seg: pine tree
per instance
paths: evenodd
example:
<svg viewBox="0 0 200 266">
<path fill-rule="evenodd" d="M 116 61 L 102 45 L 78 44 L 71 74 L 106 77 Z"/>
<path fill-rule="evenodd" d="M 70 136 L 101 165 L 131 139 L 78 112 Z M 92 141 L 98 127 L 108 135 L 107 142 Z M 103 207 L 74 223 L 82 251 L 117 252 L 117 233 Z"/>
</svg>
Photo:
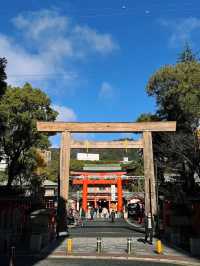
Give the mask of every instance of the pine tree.
<svg viewBox="0 0 200 266">
<path fill-rule="evenodd" d="M 177 63 L 183 63 L 192 62 L 199 61 L 198 57 L 197 56 L 192 50 L 192 49 L 188 43 L 186 43 L 186 44 L 183 51 L 179 54 L 178 58 Z"/>
</svg>

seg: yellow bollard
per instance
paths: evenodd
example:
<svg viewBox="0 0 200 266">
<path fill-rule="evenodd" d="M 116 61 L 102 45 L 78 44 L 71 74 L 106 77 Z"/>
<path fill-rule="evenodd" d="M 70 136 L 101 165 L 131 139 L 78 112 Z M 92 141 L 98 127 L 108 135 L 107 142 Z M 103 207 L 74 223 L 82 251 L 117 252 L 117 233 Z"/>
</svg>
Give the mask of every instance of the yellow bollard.
<svg viewBox="0 0 200 266">
<path fill-rule="evenodd" d="M 67 253 L 72 253 L 72 239 L 67 239 Z"/>
<path fill-rule="evenodd" d="M 157 240 L 156 243 L 156 252 L 159 254 L 163 254 L 163 246 L 161 240 Z"/>
</svg>

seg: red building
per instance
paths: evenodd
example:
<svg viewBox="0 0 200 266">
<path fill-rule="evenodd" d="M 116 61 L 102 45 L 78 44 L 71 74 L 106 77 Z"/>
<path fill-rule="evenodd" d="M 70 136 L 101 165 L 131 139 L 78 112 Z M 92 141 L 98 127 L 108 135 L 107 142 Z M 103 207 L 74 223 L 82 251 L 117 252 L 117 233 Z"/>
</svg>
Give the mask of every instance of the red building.
<svg viewBox="0 0 200 266">
<path fill-rule="evenodd" d="M 101 206 L 102 207 L 106 207 L 109 209 L 115 209 L 119 212 L 122 212 L 123 208 L 123 185 L 130 179 L 126 176 L 126 172 L 121 170 L 121 166 L 117 164 L 111 164 L 105 165 L 99 164 L 86 165 L 81 172 L 73 172 L 73 179 L 72 183 L 74 187 L 77 185 L 81 188 L 80 190 L 82 201 L 82 207 L 86 212 L 89 205 L 96 208 Z"/>
</svg>

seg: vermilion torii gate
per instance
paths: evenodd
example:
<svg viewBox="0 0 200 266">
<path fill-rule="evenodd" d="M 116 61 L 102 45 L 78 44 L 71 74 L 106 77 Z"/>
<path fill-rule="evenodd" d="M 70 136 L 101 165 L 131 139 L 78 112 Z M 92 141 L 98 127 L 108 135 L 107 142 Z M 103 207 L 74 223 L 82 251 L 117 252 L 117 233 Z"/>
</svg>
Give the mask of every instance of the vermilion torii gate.
<svg viewBox="0 0 200 266">
<path fill-rule="evenodd" d="M 117 195 L 118 201 L 117 208 L 118 212 L 122 212 L 123 204 L 123 197 L 122 184 L 122 180 L 121 176 L 127 172 L 115 172 L 115 174 L 117 177 L 116 179 L 112 179 L 108 180 L 104 179 L 95 179 L 97 180 L 89 179 L 88 176 L 92 173 L 85 173 L 85 172 L 81 174 L 84 176 L 84 179 L 77 179 L 73 180 L 73 185 L 81 185 L 83 186 L 82 203 L 82 207 L 84 211 L 87 211 L 87 199 L 88 189 L 88 185 L 116 185 L 117 187 Z M 101 173 L 100 175 L 102 178 L 108 175 L 108 173 Z M 94 172 L 93 175 L 96 175 Z"/>
<path fill-rule="evenodd" d="M 68 200 L 69 181 L 70 149 L 73 148 L 77 148 L 84 147 L 84 145 L 80 143 L 76 142 L 71 142 L 71 133 L 130 133 L 139 132 L 143 134 L 143 136 L 141 140 L 133 142 L 133 141 L 127 143 L 127 148 L 143 148 L 144 165 L 145 187 L 145 214 L 147 215 L 148 211 L 152 213 L 152 215 L 156 215 L 157 210 L 156 206 L 155 180 L 154 167 L 153 153 L 152 140 L 152 132 L 169 132 L 176 131 L 176 122 L 172 121 L 173 122 L 148 122 L 128 123 L 122 122 L 118 123 L 106 122 L 95 123 L 73 122 L 37 122 L 37 127 L 38 131 L 43 132 L 57 132 L 62 134 L 61 142 L 60 155 L 60 196 L 64 201 Z M 114 141 L 112 142 L 106 142 L 90 144 L 90 148 L 110 148 L 119 147 L 124 148 L 124 142 L 118 143 Z"/>
</svg>

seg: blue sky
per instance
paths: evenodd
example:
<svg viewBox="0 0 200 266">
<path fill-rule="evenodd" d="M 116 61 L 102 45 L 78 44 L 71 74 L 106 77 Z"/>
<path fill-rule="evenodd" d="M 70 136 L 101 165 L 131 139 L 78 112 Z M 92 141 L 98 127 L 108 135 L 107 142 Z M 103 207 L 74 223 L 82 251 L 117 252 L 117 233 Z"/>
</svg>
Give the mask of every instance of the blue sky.
<svg viewBox="0 0 200 266">
<path fill-rule="evenodd" d="M 199 52 L 200 32 L 200 2 L 196 0 L 169 0 L 165 1 L 157 0 L 142 0 L 138 1 L 128 0 L 53 0 L 9 0 L 1 2 L 0 19 L 0 56 L 7 56 L 8 62 L 7 72 L 9 85 L 21 85 L 25 82 L 30 82 L 33 86 L 41 88 L 51 97 L 54 108 L 60 112 L 58 120 L 69 121 L 112 121 L 134 121 L 142 112 L 153 112 L 155 108 L 154 100 L 146 95 L 145 87 L 150 76 L 161 66 L 175 63 L 177 56 L 187 40 L 195 50 Z M 111 139 L 117 137 L 113 135 L 92 135 L 77 136 L 78 138 Z M 52 139 L 54 145 L 58 144 L 58 136 Z"/>
</svg>

